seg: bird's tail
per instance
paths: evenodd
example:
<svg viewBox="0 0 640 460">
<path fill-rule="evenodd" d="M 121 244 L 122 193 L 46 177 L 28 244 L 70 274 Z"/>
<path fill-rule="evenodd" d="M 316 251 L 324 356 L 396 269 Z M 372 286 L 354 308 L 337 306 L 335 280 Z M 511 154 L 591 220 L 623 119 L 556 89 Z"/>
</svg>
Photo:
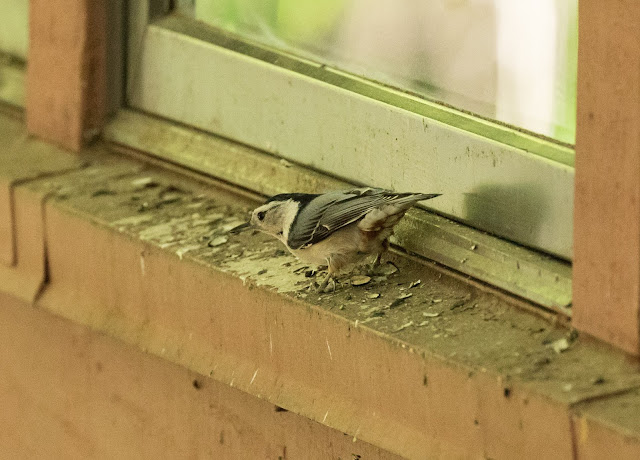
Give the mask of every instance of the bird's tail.
<svg viewBox="0 0 640 460">
<path fill-rule="evenodd" d="M 415 193 L 401 193 L 396 195 L 396 197 L 390 202 L 397 206 L 402 207 L 406 206 L 409 207 L 418 202 L 432 199 L 442 195 L 438 193 L 433 194 Z"/>
</svg>

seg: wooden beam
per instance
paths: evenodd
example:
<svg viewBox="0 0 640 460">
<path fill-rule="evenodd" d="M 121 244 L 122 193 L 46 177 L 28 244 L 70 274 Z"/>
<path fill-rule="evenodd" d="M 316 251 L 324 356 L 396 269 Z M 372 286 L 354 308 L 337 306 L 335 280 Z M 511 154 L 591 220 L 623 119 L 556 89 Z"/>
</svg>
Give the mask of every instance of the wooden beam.
<svg viewBox="0 0 640 460">
<path fill-rule="evenodd" d="M 103 122 L 106 108 L 106 65 L 107 3 L 101 0 L 30 0 L 30 21 L 26 108 L 28 131 L 33 134 L 72 150 L 79 150 L 85 141 L 95 137 Z"/>
<path fill-rule="evenodd" d="M 580 0 L 579 5 L 579 48 L 574 237 L 574 323 L 577 328 L 636 355 L 640 354 L 640 43 L 640 10 L 634 0 L 612 0 L 604 3 L 597 0 Z"/>
</svg>

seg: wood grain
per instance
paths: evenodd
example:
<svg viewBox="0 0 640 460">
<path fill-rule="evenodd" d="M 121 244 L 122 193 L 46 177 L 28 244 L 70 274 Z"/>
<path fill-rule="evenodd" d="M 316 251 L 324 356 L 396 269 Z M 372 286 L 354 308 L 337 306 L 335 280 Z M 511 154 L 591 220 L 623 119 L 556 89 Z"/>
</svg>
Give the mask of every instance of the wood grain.
<svg viewBox="0 0 640 460">
<path fill-rule="evenodd" d="M 635 1 L 627 0 L 608 1 L 604 9 L 601 1 L 585 0 L 579 3 L 579 58 L 574 232 L 574 320 L 576 327 L 636 355 L 640 354 L 639 323 L 640 299 L 640 33 L 640 12 Z"/>
<path fill-rule="evenodd" d="M 27 113 L 27 126 L 30 133 L 75 151 L 79 150 L 85 141 L 95 137 L 103 121 L 106 108 L 106 57 L 107 3 L 99 0 L 30 0 L 30 10 L 29 55 L 28 59 L 26 109 Z"/>
</svg>

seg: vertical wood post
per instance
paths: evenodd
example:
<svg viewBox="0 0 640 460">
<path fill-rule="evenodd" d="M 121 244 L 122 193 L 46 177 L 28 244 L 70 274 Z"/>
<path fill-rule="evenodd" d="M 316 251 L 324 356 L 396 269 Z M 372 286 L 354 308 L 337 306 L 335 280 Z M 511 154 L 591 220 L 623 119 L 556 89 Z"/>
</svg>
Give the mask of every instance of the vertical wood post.
<svg viewBox="0 0 640 460">
<path fill-rule="evenodd" d="M 635 0 L 579 0 L 578 112 L 577 124 L 574 235 L 574 323 L 577 328 L 636 355 L 640 354 L 640 60 L 640 8 Z"/>
<path fill-rule="evenodd" d="M 30 7 L 26 110 L 28 131 L 33 134 L 72 150 L 79 150 L 84 141 L 95 137 L 103 123 L 106 107 L 106 72 L 107 0 L 30 0 Z"/>
</svg>

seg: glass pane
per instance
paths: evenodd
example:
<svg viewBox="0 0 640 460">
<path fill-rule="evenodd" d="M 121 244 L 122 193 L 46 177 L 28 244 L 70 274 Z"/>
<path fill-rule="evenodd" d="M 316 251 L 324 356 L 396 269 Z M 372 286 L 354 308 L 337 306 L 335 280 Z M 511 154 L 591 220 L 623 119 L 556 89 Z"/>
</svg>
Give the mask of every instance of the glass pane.
<svg viewBox="0 0 640 460">
<path fill-rule="evenodd" d="M 577 37 L 577 0 L 215 0 L 179 0 L 180 11 L 202 21 L 274 47 L 489 118 L 573 144 L 575 136 Z"/>
<path fill-rule="evenodd" d="M 0 53 L 13 56 L 26 61 L 28 45 L 28 8 L 29 0 L 0 0 L 0 38 Z"/>
</svg>

